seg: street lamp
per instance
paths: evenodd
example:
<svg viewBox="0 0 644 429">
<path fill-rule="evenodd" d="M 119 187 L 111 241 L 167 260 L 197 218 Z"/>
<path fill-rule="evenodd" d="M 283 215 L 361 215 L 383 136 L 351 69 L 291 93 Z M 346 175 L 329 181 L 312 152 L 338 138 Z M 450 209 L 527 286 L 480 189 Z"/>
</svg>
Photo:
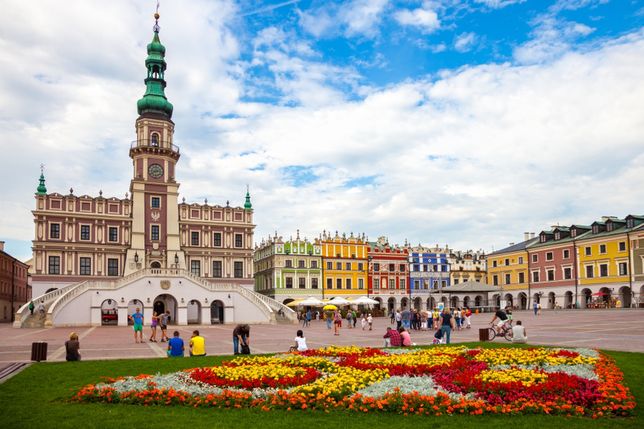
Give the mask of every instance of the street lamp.
<svg viewBox="0 0 644 429">
<path fill-rule="evenodd" d="M 138 263 L 139 261 L 139 257 L 138 252 L 135 252 L 134 259 L 135 263 Z"/>
<path fill-rule="evenodd" d="M 175 264 L 175 268 L 179 269 L 178 268 L 179 262 L 179 258 L 177 253 L 175 251 L 174 260 Z"/>
</svg>

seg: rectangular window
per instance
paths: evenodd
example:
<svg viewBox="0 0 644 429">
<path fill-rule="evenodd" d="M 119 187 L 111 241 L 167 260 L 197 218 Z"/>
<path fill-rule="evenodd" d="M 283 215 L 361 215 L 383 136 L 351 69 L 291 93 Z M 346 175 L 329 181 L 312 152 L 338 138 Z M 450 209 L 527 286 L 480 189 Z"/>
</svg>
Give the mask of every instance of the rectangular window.
<svg viewBox="0 0 644 429">
<path fill-rule="evenodd" d="M 378 263 L 374 263 L 373 265 L 373 269 L 376 273 L 377 272 L 380 270 L 380 264 Z"/>
<path fill-rule="evenodd" d="M 222 235 L 220 232 L 217 232 L 213 233 L 213 246 L 216 247 L 221 247 L 222 245 Z"/>
<path fill-rule="evenodd" d="M 58 223 L 53 223 L 51 224 L 50 225 L 50 238 L 53 239 L 60 239 L 60 224 Z"/>
<path fill-rule="evenodd" d="M 349 279 L 346 279 L 346 289 L 351 289 L 352 287 L 352 281 L 349 277 Z"/>
<path fill-rule="evenodd" d="M 326 267 L 327 270 L 332 270 L 332 262 L 327 262 Z"/>
<path fill-rule="evenodd" d="M 455 285 L 459 284 L 459 280 L 458 278 L 454 278 L 453 284 Z"/>
<path fill-rule="evenodd" d="M 495 259 L 493 262 L 492 260 L 492 265 L 493 267 L 497 267 L 497 262 Z"/>
<path fill-rule="evenodd" d="M 600 277 L 608 277 L 608 265 L 606 264 L 600 264 L 599 269 L 600 267 Z"/>
<path fill-rule="evenodd" d="M 594 276 L 594 268 L 592 265 L 588 265 L 587 267 L 586 265 L 586 277 L 589 278 L 593 278 Z"/>
<path fill-rule="evenodd" d="M 601 254 L 605 254 L 606 252 L 606 244 L 600 244 L 599 249 L 599 253 Z"/>
<path fill-rule="evenodd" d="M 90 240 L 90 226 L 88 225 L 81 225 L 80 228 L 81 228 L 80 235 L 80 239 L 83 240 Z"/>
<path fill-rule="evenodd" d="M 151 197 L 151 207 L 154 208 L 160 208 L 160 197 Z"/>
<path fill-rule="evenodd" d="M 433 265 L 433 270 L 434 272 L 438 272 L 438 267 L 437 265 Z"/>
<path fill-rule="evenodd" d="M 399 267 L 399 271 L 401 272 L 405 272 L 406 268 L 405 269 L 405 264 L 400 264 Z"/>
<path fill-rule="evenodd" d="M 395 264 L 389 264 L 389 268 L 388 268 L 390 272 L 394 272 L 395 270 Z"/>
<path fill-rule="evenodd" d="M 346 264 L 345 262 L 345 267 L 347 271 L 349 271 L 353 268 L 351 268 L 351 263 L 347 262 Z"/>
<path fill-rule="evenodd" d="M 360 289 L 364 289 L 364 280 L 363 278 L 359 278 L 358 281 L 358 288 Z"/>
<path fill-rule="evenodd" d="M 395 289 L 395 279 L 389 279 L 389 289 Z"/>
<path fill-rule="evenodd" d="M 118 259 L 114 258 L 108 258 L 107 263 L 107 272 L 108 276 L 119 276 L 119 274 Z"/>
<path fill-rule="evenodd" d="M 363 271 L 363 263 L 358 263 L 358 271 Z"/>
<path fill-rule="evenodd" d="M 375 289 L 379 289 L 380 287 L 380 280 L 376 278 L 374 278 L 373 281 L 373 288 Z"/>
<path fill-rule="evenodd" d="M 196 276 L 201 276 L 201 267 L 200 262 L 202 261 L 196 260 L 192 260 L 191 263 L 191 273 Z"/>
<path fill-rule="evenodd" d="M 532 262 L 534 263 L 538 262 L 538 256 L 537 254 L 533 254 L 532 257 Z"/>
<path fill-rule="evenodd" d="M 318 289 L 318 278 L 312 278 L 311 281 L 311 288 L 314 289 Z"/>
<path fill-rule="evenodd" d="M 498 277 L 499 276 L 495 275 L 493 277 L 493 285 L 498 286 L 499 282 L 498 281 Z"/>
<path fill-rule="evenodd" d="M 299 278 L 298 280 L 299 284 L 298 285 L 300 289 L 302 289 L 306 288 L 306 279 L 304 278 Z"/>
<path fill-rule="evenodd" d="M 293 288 L 293 278 L 291 277 L 286 277 L 285 280 L 286 284 L 285 285 L 286 288 L 291 289 Z"/>
<path fill-rule="evenodd" d="M 111 242 L 117 242 L 118 240 L 118 228 L 116 227 L 109 227 L 108 230 L 108 240 Z"/>
<path fill-rule="evenodd" d="M 413 271 L 417 272 L 420 271 L 420 266 L 418 265 L 414 265 L 413 267 Z"/>
<path fill-rule="evenodd" d="M 337 280 L 336 278 L 336 288 L 338 289 L 342 289 L 342 279 L 338 278 Z"/>
<path fill-rule="evenodd" d="M 215 278 L 221 278 L 223 277 L 222 270 L 222 261 L 213 261 L 212 277 Z"/>
<path fill-rule="evenodd" d="M 570 256 L 570 251 L 568 249 L 564 249 L 563 252 L 563 257 L 564 259 L 568 259 Z"/>
<path fill-rule="evenodd" d="M 539 282 L 539 272 L 537 271 L 533 271 L 532 274 L 532 279 L 534 283 Z"/>
<path fill-rule="evenodd" d="M 627 264 L 626 262 L 620 262 L 618 263 L 618 267 L 619 275 L 621 276 L 628 275 L 628 271 Z"/>
<path fill-rule="evenodd" d="M 91 275 L 91 258 L 87 257 L 80 257 L 80 267 L 79 274 L 82 275 Z"/>
<path fill-rule="evenodd" d="M 336 265 L 336 269 L 338 270 L 342 270 L 342 264 L 341 262 L 337 262 Z"/>
<path fill-rule="evenodd" d="M 200 233 L 197 231 L 192 231 L 191 234 L 191 245 L 194 246 L 199 246 L 200 240 Z"/>
<path fill-rule="evenodd" d="M 511 282 L 511 275 L 509 274 L 505 274 L 505 284 L 510 284 Z"/>
<path fill-rule="evenodd" d="M 319 261 L 315 260 L 311 260 L 311 263 L 310 261 L 311 268 L 316 269 L 318 268 L 318 264 L 317 262 Z"/>
<path fill-rule="evenodd" d="M 239 261 L 235 261 L 234 264 L 234 278 L 243 278 L 243 262 Z"/>
<path fill-rule="evenodd" d="M 550 281 L 554 281 L 555 279 L 555 274 L 554 270 L 550 269 L 546 271 L 547 275 L 547 280 Z"/>
<path fill-rule="evenodd" d="M 326 289 L 332 289 L 333 283 L 332 279 L 328 278 L 326 283 L 327 283 L 326 287 L 328 288 Z"/>
<path fill-rule="evenodd" d="M 568 280 L 572 278 L 572 269 L 569 267 L 567 267 L 563 269 L 564 279 Z"/>
<path fill-rule="evenodd" d="M 298 260 L 298 268 L 305 268 L 305 261 L 303 260 Z"/>
<path fill-rule="evenodd" d="M 285 267 L 288 268 L 292 268 L 293 266 L 292 260 L 288 259 L 286 260 L 285 261 Z"/>
<path fill-rule="evenodd" d="M 525 281 L 525 276 L 523 272 L 520 272 L 518 275 L 518 280 L 519 284 L 523 284 Z"/>
<path fill-rule="evenodd" d="M 523 257 L 519 257 L 518 259 L 518 263 L 521 264 L 523 264 Z"/>
<path fill-rule="evenodd" d="M 235 246 L 236 248 L 240 248 L 243 247 L 243 235 L 241 234 L 235 234 Z"/>
<path fill-rule="evenodd" d="M 400 289 L 405 290 L 406 288 L 406 279 L 402 279 L 398 280 L 400 281 Z"/>
<path fill-rule="evenodd" d="M 58 256 L 49 256 L 48 273 L 54 275 L 59 275 L 60 273 L 60 257 Z"/>
<path fill-rule="evenodd" d="M 506 266 L 510 265 L 510 261 L 509 259 L 505 259 L 505 264 Z"/>
<path fill-rule="evenodd" d="M 626 243 L 624 242 L 619 242 L 618 244 L 618 248 L 620 252 L 626 251 Z"/>
<path fill-rule="evenodd" d="M 591 247 L 585 247 L 584 252 L 585 250 L 585 256 L 591 256 Z"/>
<path fill-rule="evenodd" d="M 159 225 L 151 225 L 151 240 L 154 241 L 158 241 L 159 239 Z"/>
<path fill-rule="evenodd" d="M 546 255 L 546 261 L 552 261 L 553 259 L 553 252 L 547 252 Z"/>
<path fill-rule="evenodd" d="M 447 287 L 447 282 L 446 280 L 442 280 L 441 283 L 441 287 L 443 288 Z"/>
</svg>

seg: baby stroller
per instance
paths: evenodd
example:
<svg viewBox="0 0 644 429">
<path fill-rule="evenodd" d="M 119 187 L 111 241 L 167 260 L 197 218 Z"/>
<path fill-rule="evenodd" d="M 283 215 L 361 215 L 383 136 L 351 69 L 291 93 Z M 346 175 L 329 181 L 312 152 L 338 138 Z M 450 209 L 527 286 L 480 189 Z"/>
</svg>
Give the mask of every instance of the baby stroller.
<svg viewBox="0 0 644 429">
<path fill-rule="evenodd" d="M 442 344 L 444 343 L 443 332 L 440 328 L 435 332 L 433 342 L 434 345 L 438 344 Z"/>
</svg>

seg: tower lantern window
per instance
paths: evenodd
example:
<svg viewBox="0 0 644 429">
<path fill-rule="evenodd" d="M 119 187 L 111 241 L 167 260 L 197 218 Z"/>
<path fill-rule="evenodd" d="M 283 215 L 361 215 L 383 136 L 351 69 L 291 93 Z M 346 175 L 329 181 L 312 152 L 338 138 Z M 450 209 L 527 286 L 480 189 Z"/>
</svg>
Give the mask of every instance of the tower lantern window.
<svg viewBox="0 0 644 429">
<path fill-rule="evenodd" d="M 158 147 L 159 145 L 159 135 L 156 133 L 152 133 L 151 136 L 151 146 Z"/>
</svg>

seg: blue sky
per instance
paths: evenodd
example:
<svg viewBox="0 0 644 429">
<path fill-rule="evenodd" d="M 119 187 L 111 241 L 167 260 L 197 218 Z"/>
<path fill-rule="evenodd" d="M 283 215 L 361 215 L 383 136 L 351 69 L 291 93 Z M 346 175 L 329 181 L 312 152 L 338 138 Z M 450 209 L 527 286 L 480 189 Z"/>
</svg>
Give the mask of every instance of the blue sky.
<svg viewBox="0 0 644 429">
<path fill-rule="evenodd" d="M 186 201 L 241 205 L 249 184 L 255 210 L 256 242 L 271 234 L 317 236 L 323 229 L 367 234 L 372 240 L 384 234 L 392 241 L 491 251 L 521 240 L 524 231 L 537 232 L 556 224 L 590 223 L 603 215 L 643 214 L 644 188 L 633 185 L 644 181 L 644 84 L 644 5 L 633 0 L 586 0 L 286 1 L 189 0 L 161 2 L 161 39 L 167 49 L 167 95 L 174 105 L 175 141 L 182 150 L 177 175 Z M 54 0 L 33 4 L 17 0 L 4 1 L 0 24 L 0 148 L 4 153 L 0 179 L 7 185 L 0 190 L 0 240 L 6 240 L 8 252 L 27 259 L 33 232 L 33 196 L 41 163 L 45 164 L 49 192 L 99 195 L 122 197 L 128 189 L 131 172 L 128 150 L 136 117 L 136 101 L 143 93 L 145 46 L 151 38 L 155 1 L 119 0 L 111 2 L 70 0 L 64 9 Z"/>
</svg>

